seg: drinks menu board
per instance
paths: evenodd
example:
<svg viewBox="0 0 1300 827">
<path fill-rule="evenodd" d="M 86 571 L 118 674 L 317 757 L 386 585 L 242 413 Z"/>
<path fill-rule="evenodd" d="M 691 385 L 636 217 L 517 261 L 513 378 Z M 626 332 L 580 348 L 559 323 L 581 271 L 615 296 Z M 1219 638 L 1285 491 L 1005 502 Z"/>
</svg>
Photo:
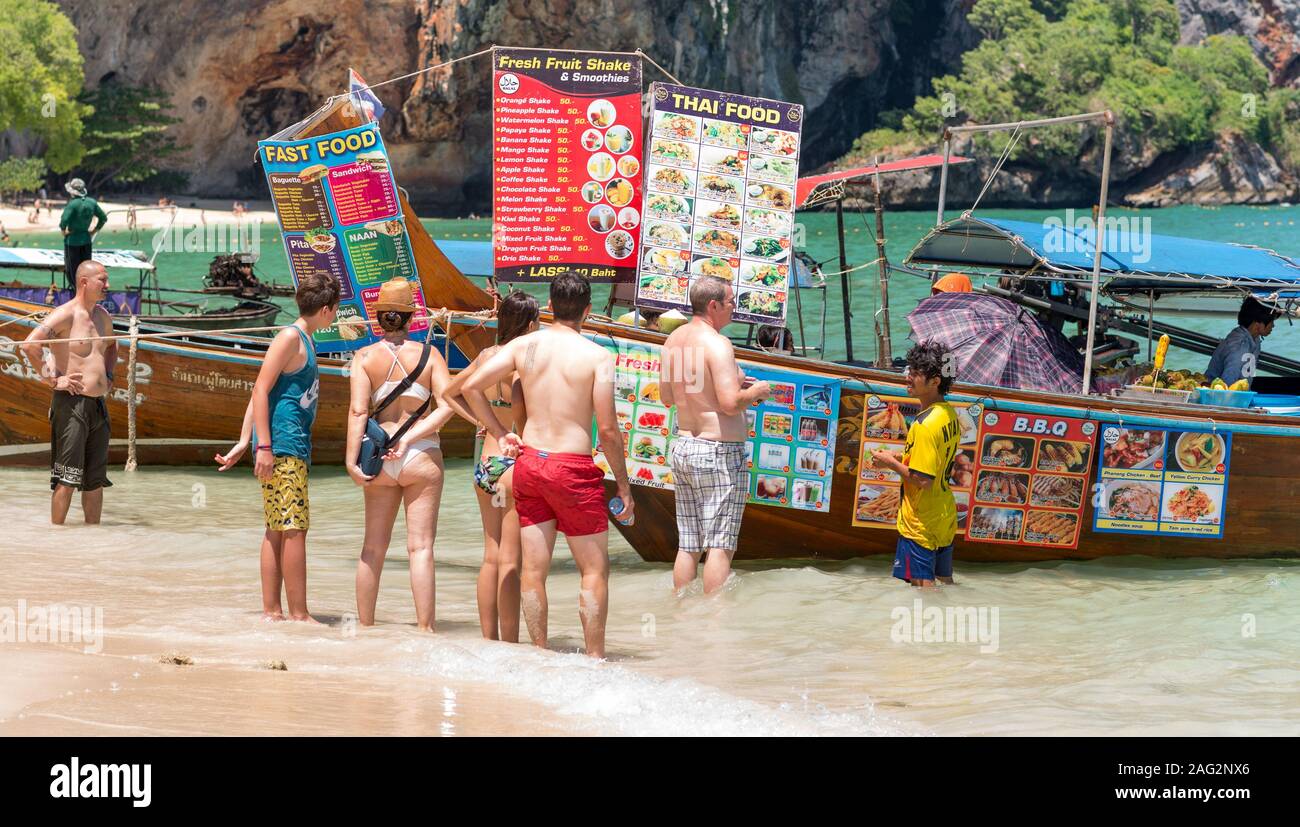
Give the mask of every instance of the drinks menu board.
<svg viewBox="0 0 1300 827">
<path fill-rule="evenodd" d="M 882 396 L 873 394 L 868 396 L 863 416 L 863 426 L 852 524 L 857 527 L 894 529 L 901 498 L 901 481 L 896 473 L 873 466 L 872 451 L 883 449 L 901 454 L 905 448 L 907 432 L 921 408 L 918 400 L 901 396 Z M 945 482 L 953 494 L 956 504 L 959 534 L 966 531 L 975 467 L 975 457 L 978 441 L 978 422 L 983 407 L 979 404 L 952 403 L 961 425 L 961 435 L 958 449 Z"/>
<path fill-rule="evenodd" d="M 969 541 L 1074 548 L 1078 545 L 1088 477 L 1097 435 L 1097 423 L 1081 419 L 988 411 L 982 417 L 977 451 L 970 522 L 965 535 Z"/>
<path fill-rule="evenodd" d="M 569 268 L 595 283 L 632 282 L 641 227 L 641 61 L 639 56 L 499 48 L 493 50 L 494 275 L 504 282 L 548 281 Z"/>
<path fill-rule="evenodd" d="M 1102 427 L 1097 498 L 1094 503 L 1094 530 L 1104 532 L 1190 536 L 1213 538 L 1222 537 L 1231 457 L 1231 433 L 1197 430 L 1138 429 L 1109 425 Z"/>
<path fill-rule="evenodd" d="M 290 270 L 295 284 L 308 273 L 324 273 L 340 282 L 339 321 L 375 319 L 373 308 L 382 283 L 396 276 L 411 280 L 417 304 L 425 305 L 394 180 L 377 124 L 371 124 L 336 133 L 293 141 L 260 140 L 259 150 L 281 228 Z M 317 352 L 352 351 L 377 340 L 381 334 L 377 325 L 335 324 L 314 334 Z M 418 339 L 427 333 L 428 321 L 418 318 L 411 321 L 410 330 Z"/>
<path fill-rule="evenodd" d="M 839 381 L 745 365 L 746 374 L 756 381 L 769 381 L 773 393 L 766 402 L 749 408 L 745 413 L 749 432 L 745 448 L 749 479 L 749 503 L 823 511 L 829 511 L 840 387 Z M 624 436 L 624 450 L 629 477 L 633 484 L 672 490 L 674 481 L 669 459 L 671 446 L 677 434 L 677 409 L 664 407 L 660 395 L 660 351 L 658 347 L 608 342 L 603 342 L 615 357 L 615 407 Z M 609 479 L 614 479 L 599 445 L 593 425 L 593 458 Z"/>
<path fill-rule="evenodd" d="M 784 321 L 793 249 L 794 212 L 803 109 L 800 105 L 655 82 L 651 87 L 652 108 L 646 160 L 644 225 L 638 266 L 636 304 L 643 307 L 688 310 L 690 281 L 704 274 L 731 280 L 735 291 L 735 321 L 779 324 Z"/>
</svg>

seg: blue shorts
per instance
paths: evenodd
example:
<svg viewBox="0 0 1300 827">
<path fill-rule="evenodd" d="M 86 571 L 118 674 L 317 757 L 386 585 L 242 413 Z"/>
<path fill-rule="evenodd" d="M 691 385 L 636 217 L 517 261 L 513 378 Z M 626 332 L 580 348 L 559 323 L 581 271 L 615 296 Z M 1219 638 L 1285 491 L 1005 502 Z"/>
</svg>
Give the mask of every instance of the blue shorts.
<svg viewBox="0 0 1300 827">
<path fill-rule="evenodd" d="M 951 544 L 936 550 L 930 550 L 910 539 L 900 536 L 896 548 L 896 557 L 892 573 L 894 577 L 909 582 L 913 580 L 933 580 L 937 577 L 952 577 L 953 569 L 953 548 Z"/>
</svg>

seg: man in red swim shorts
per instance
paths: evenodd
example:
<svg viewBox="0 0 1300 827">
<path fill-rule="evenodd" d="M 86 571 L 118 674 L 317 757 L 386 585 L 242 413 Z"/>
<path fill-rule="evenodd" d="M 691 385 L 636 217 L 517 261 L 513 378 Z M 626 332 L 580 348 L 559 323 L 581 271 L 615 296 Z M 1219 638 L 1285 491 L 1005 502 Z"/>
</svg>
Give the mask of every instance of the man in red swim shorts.
<svg viewBox="0 0 1300 827">
<path fill-rule="evenodd" d="M 477 417 L 507 451 L 519 455 L 513 470 L 514 498 L 522 529 L 521 606 L 533 644 L 546 648 L 548 608 L 546 584 L 557 532 L 563 532 L 581 576 L 579 607 L 588 656 L 603 658 L 608 601 L 608 522 L 602 473 L 592 460 L 591 421 L 595 415 L 601 448 L 614 475 L 624 510 L 616 518 L 630 521 L 634 505 L 624 459 L 624 445 L 614 406 L 614 355 L 581 334 L 582 323 L 591 310 L 590 284 L 572 271 L 556 276 L 549 291 L 554 323 L 536 332 L 513 339 L 484 363 L 463 385 L 463 395 Z M 521 439 L 501 425 L 483 391 L 518 373 L 528 415 Z"/>
</svg>

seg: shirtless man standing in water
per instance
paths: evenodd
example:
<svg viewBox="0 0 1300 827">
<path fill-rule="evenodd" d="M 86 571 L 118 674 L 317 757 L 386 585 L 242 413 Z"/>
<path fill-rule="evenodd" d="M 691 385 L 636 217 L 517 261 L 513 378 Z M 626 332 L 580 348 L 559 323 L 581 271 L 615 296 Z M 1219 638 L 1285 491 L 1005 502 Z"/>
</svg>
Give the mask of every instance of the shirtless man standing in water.
<svg viewBox="0 0 1300 827">
<path fill-rule="evenodd" d="M 707 552 L 703 583 L 706 594 L 721 588 L 729 577 L 749 488 L 744 445 L 749 431 L 744 410 L 768 397 L 769 383 L 759 381 L 745 388 L 747 379 L 735 361 L 733 345 L 720 331 L 730 323 L 735 306 L 731 282 L 709 276 L 696 279 L 689 290 L 693 319 L 673 332 L 663 346 L 660 373 L 660 395 L 662 404 L 677 407 L 678 436 L 670 450 L 679 541 L 674 568 L 674 588 L 680 591 L 694 580 L 701 555 Z"/>
<path fill-rule="evenodd" d="M 605 656 L 605 628 L 608 611 L 608 522 L 602 472 L 592 460 L 591 425 L 594 412 L 602 450 L 614 474 L 623 508 L 616 518 L 631 521 L 634 507 L 624 459 L 624 444 L 614 405 L 614 361 L 612 353 L 581 335 L 582 322 L 591 311 L 590 284 L 582 277 L 566 271 L 550 284 L 550 305 L 555 320 L 549 327 L 511 340 L 480 366 L 463 384 L 462 394 L 475 415 L 507 454 L 519 456 L 513 469 L 514 496 L 521 529 L 521 607 L 533 644 L 547 647 L 548 605 L 546 587 L 557 531 L 564 533 L 581 577 L 579 607 L 587 654 L 597 659 Z M 505 430 L 483 392 L 518 373 L 528 412 L 522 437 Z"/>
<path fill-rule="evenodd" d="M 100 523 L 104 487 L 112 486 L 106 475 L 110 435 L 106 397 L 112 386 L 118 355 L 117 340 L 109 338 L 48 344 L 48 355 L 42 342 L 49 340 L 112 335 L 112 321 L 109 312 L 97 303 L 107 295 L 109 281 L 105 266 L 93 261 L 83 261 L 76 270 L 76 296 L 56 309 L 28 336 L 22 347 L 23 353 L 54 392 L 51 405 L 51 485 L 52 493 L 51 522 L 58 525 L 64 524 L 74 490 L 79 489 L 86 524 Z"/>
</svg>

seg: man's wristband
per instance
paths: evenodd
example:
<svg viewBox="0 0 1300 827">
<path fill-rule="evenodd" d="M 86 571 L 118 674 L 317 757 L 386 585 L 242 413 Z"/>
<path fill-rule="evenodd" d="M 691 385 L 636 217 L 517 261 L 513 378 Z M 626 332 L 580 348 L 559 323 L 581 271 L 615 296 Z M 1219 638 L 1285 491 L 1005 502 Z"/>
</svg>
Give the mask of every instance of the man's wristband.
<svg viewBox="0 0 1300 827">
<path fill-rule="evenodd" d="M 269 451 L 273 450 L 273 446 L 269 445 L 260 445 L 254 450 L 258 451 L 262 451 L 264 450 Z"/>
</svg>

